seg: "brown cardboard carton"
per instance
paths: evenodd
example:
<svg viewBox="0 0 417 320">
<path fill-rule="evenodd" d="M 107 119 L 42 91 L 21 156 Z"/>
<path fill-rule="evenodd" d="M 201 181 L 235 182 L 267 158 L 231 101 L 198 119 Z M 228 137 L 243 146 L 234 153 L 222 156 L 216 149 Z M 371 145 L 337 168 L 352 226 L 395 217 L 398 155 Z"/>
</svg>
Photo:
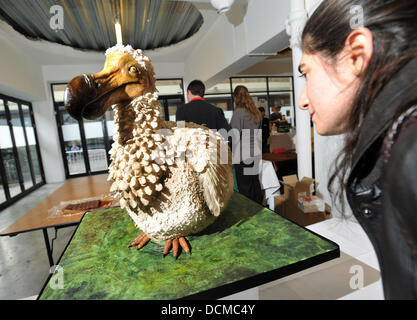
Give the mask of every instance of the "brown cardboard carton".
<svg viewBox="0 0 417 320">
<path fill-rule="evenodd" d="M 305 193 L 299 193 L 298 202 L 298 207 L 305 213 L 316 212 L 321 211 L 325 211 L 325 205 L 324 200 L 316 196 L 301 196 Z"/>
<path fill-rule="evenodd" d="M 279 214 L 291 220 L 300 225 L 305 226 L 309 225 L 331 218 L 330 207 L 326 204 L 326 210 L 322 212 L 313 212 L 305 213 L 299 208 L 298 201 L 298 194 L 305 192 L 307 196 L 310 196 L 314 190 L 314 179 L 305 177 L 300 182 L 295 174 L 283 177 L 284 193 L 275 197 L 275 211 Z"/>
</svg>

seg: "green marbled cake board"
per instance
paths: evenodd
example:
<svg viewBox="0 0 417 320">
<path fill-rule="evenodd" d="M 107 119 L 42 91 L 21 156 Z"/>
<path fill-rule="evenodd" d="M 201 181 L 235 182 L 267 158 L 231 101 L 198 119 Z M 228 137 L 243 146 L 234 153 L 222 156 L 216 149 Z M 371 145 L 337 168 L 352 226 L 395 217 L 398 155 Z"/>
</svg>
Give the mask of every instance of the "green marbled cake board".
<svg viewBox="0 0 417 320">
<path fill-rule="evenodd" d="M 192 248 L 191 257 L 183 251 L 176 261 L 172 256 L 172 252 L 163 259 L 162 254 L 163 244 L 150 243 L 138 251 L 134 248 L 127 248 L 128 243 L 140 233 L 125 211 L 119 208 L 106 209 L 87 213 L 80 224 L 59 263 L 64 273 L 63 289 L 53 289 L 47 282 L 39 299 L 173 299 L 182 298 L 249 278 L 331 252 L 340 252 L 337 245 L 304 229 L 246 198 L 238 193 L 234 193 L 225 211 L 215 223 L 198 235 L 187 237 Z"/>
</svg>

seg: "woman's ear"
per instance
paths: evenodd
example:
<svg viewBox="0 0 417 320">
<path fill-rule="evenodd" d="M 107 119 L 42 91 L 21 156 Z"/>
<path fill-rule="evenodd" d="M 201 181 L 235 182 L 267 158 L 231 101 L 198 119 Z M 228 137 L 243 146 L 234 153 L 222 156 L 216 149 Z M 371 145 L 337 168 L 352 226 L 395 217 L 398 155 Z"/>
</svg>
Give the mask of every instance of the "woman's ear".
<svg viewBox="0 0 417 320">
<path fill-rule="evenodd" d="M 373 37 L 372 32 L 367 28 L 363 27 L 361 28 L 355 29 L 351 32 L 346 40 L 345 44 L 345 48 L 348 59 L 347 62 L 349 65 L 349 67 L 355 75 L 359 77 L 362 73 L 367 67 L 371 59 L 373 52 Z"/>
</svg>

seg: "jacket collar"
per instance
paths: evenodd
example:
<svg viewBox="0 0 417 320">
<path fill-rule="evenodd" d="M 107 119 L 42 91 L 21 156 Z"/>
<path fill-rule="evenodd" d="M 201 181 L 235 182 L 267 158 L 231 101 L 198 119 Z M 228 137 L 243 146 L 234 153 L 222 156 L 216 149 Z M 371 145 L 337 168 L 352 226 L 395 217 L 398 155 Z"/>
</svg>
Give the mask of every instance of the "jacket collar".
<svg viewBox="0 0 417 320">
<path fill-rule="evenodd" d="M 190 102 L 198 100 L 205 101 L 205 99 L 201 97 L 197 96 L 195 97 L 188 102 Z"/>
<path fill-rule="evenodd" d="M 412 81 L 416 79 L 417 63 L 417 58 L 415 58 L 409 62 L 398 72 L 394 76 L 385 86 L 377 96 L 363 121 L 361 132 L 359 136 L 357 145 L 352 158 L 352 169 L 354 168 L 364 153 L 375 141 L 382 134 L 387 130 L 394 119 L 398 107 L 404 102 L 405 92 L 412 92 L 408 99 L 414 99 L 417 95 L 417 90 L 409 90 L 416 84 Z"/>
</svg>

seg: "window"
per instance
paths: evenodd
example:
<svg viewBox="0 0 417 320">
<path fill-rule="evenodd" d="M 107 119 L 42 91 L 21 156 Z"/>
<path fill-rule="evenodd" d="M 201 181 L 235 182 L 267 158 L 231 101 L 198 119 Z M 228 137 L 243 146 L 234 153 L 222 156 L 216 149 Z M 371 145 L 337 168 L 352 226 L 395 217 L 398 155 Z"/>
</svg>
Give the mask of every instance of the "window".
<svg viewBox="0 0 417 320">
<path fill-rule="evenodd" d="M 31 103 L 3 95 L 0 95 L 0 134 L 1 135 L 0 146 L 0 209 L 4 208 L 44 184 L 45 182 L 40 153 L 33 116 Z"/>
<path fill-rule="evenodd" d="M 267 91 L 267 84 L 266 77 L 233 77 L 231 78 L 232 82 L 232 90 L 234 90 L 238 85 L 242 85 L 246 87 L 247 87 L 248 91 L 251 92 L 262 92 L 266 93 Z"/>
<path fill-rule="evenodd" d="M 215 85 L 210 88 L 206 89 L 204 97 L 208 102 L 222 109 L 228 122 L 230 122 L 233 112 L 233 103 L 231 91 L 231 84 L 230 79 L 227 79 L 222 82 Z"/>
<path fill-rule="evenodd" d="M 108 110 L 103 118 L 95 120 L 84 120 L 78 121 L 70 116 L 66 111 L 63 100 L 66 84 L 51 84 L 52 90 L 58 130 L 63 158 L 66 178 L 89 175 L 106 172 L 110 161 L 108 154 L 111 145 L 110 141 L 112 136 L 113 128 L 113 110 Z M 108 129 L 112 130 L 109 137 Z"/>
<path fill-rule="evenodd" d="M 158 92 L 159 97 L 158 101 L 161 103 L 161 116 L 164 120 L 169 121 L 176 121 L 176 112 L 179 106 L 184 103 L 183 83 L 182 79 L 159 79 L 156 81 L 156 85 Z"/>
<path fill-rule="evenodd" d="M 293 126 L 295 126 L 295 115 L 294 102 L 293 81 L 292 77 L 268 77 L 269 96 L 269 115 L 272 111 L 270 109 L 274 106 L 281 106 L 281 114 L 285 116 L 286 120 Z"/>
<path fill-rule="evenodd" d="M 267 117 L 272 113 L 271 108 L 274 106 L 281 106 L 281 112 L 293 126 L 295 123 L 294 99 L 293 80 L 292 76 L 272 76 L 264 77 L 254 76 L 252 77 L 232 77 L 207 89 L 205 95 L 205 99 L 212 104 L 222 108 L 228 121 L 231 119 L 233 112 L 233 99 L 232 95 L 235 88 L 239 85 L 247 87 L 257 107 L 264 107 Z"/>
</svg>

